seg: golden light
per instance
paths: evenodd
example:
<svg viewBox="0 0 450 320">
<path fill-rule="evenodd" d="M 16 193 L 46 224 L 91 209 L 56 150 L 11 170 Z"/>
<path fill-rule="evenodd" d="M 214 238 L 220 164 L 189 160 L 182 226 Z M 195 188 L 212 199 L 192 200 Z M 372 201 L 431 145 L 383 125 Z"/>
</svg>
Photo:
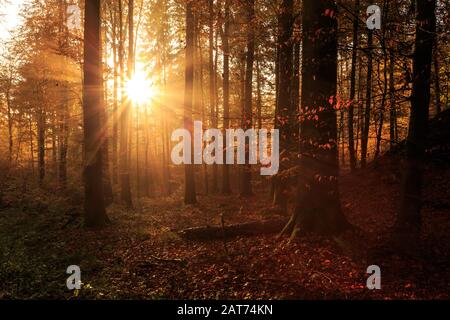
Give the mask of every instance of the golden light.
<svg viewBox="0 0 450 320">
<path fill-rule="evenodd" d="M 135 73 L 133 78 L 127 81 L 126 86 L 126 94 L 128 98 L 132 101 L 134 106 L 149 102 L 154 98 L 156 94 L 156 90 L 152 85 L 151 81 L 147 78 L 145 72 L 139 71 Z"/>
</svg>

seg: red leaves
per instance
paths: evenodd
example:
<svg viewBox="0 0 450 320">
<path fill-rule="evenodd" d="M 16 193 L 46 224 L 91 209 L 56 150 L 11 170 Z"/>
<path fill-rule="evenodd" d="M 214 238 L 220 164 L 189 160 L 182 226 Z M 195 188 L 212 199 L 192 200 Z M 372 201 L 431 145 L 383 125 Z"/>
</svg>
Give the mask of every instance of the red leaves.
<svg viewBox="0 0 450 320">
<path fill-rule="evenodd" d="M 335 15 L 335 11 L 331 9 L 329 9 L 327 8 L 324 13 L 323 15 L 327 17 L 333 18 Z"/>
</svg>

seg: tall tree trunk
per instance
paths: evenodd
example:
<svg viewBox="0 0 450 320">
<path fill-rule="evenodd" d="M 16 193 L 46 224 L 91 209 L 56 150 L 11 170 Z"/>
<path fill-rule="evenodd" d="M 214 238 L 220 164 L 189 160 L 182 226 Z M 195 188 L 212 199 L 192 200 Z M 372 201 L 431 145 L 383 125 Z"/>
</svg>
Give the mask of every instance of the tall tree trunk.
<svg viewBox="0 0 450 320">
<path fill-rule="evenodd" d="M 131 105 L 131 101 L 127 101 L 123 96 L 122 101 L 122 106 L 123 110 L 121 116 L 120 162 L 121 162 L 120 174 L 121 182 L 121 199 L 128 207 L 132 207 L 131 188 L 130 183 L 129 160 L 129 116 Z M 129 0 L 128 25 L 129 30 L 128 35 L 129 41 L 127 71 L 127 78 L 131 79 L 133 72 L 133 64 L 134 46 L 133 42 L 134 38 L 133 29 L 133 16 L 134 2 L 133 0 Z M 121 72 L 123 77 L 124 70 L 123 47 L 123 38 L 122 38 L 120 47 L 121 47 L 119 59 L 121 62 Z M 122 16 L 122 0 L 119 0 L 119 12 L 121 18 Z M 122 88 L 123 92 L 125 84 L 122 77 Z"/>
<path fill-rule="evenodd" d="M 261 70 L 260 55 L 259 50 L 258 50 L 256 62 L 256 83 L 257 89 L 256 87 L 257 92 L 256 103 L 257 128 L 259 131 L 262 127 L 262 93 L 261 89 L 262 83 L 261 85 L 262 79 Z"/>
<path fill-rule="evenodd" d="M 223 55 L 224 53 L 223 62 L 223 124 L 224 132 L 229 129 L 230 123 L 230 85 L 229 81 L 230 75 L 230 65 L 229 67 L 230 59 L 229 34 L 230 32 L 230 0 L 225 0 L 225 13 L 224 32 L 224 36 L 222 40 L 223 44 Z M 222 194 L 231 194 L 230 177 L 230 165 L 225 164 L 221 167 L 223 168 L 222 179 Z M 223 142 L 227 145 L 226 141 Z M 226 140 L 226 136 L 224 135 L 224 136 Z"/>
<path fill-rule="evenodd" d="M 294 67 L 293 73 L 292 96 L 292 107 L 296 117 L 296 118 L 293 120 L 297 122 L 297 118 L 298 112 L 300 108 L 300 71 L 301 73 L 300 66 L 300 55 L 301 43 L 299 39 L 295 39 L 294 46 L 294 56 L 293 69 Z M 298 128 L 298 126 L 296 126 L 296 131 Z"/>
<path fill-rule="evenodd" d="M 46 120 L 45 111 L 40 108 L 39 107 L 37 119 L 38 143 L 38 161 L 39 181 L 39 185 L 43 185 L 44 180 L 46 171 L 45 164 L 45 144 L 46 124 Z"/>
<path fill-rule="evenodd" d="M 357 101 L 357 108 L 358 106 L 357 115 L 357 126 L 356 131 L 355 152 L 356 162 L 358 161 L 357 157 L 359 149 L 359 145 L 362 134 L 363 128 L 363 112 L 362 101 L 363 99 L 361 98 L 363 93 L 362 90 L 362 85 L 363 81 L 362 72 L 363 67 L 361 61 L 361 57 L 359 57 L 358 60 L 358 80 Z"/>
<path fill-rule="evenodd" d="M 58 182 L 60 190 L 65 190 L 67 185 L 67 160 L 68 140 L 68 136 L 69 132 L 68 127 L 68 114 L 69 110 L 68 105 L 68 94 L 66 84 L 65 84 L 63 89 L 64 95 L 63 93 L 64 99 L 62 109 L 60 117 L 59 138 L 59 159 Z"/>
<path fill-rule="evenodd" d="M 208 17 L 209 36 L 209 92 L 210 112 L 211 124 L 213 128 L 217 128 L 216 117 L 216 92 L 215 94 L 216 87 L 216 76 L 214 66 L 214 10 L 214 0 L 208 0 L 208 10 L 209 18 Z M 212 184 L 211 186 L 212 192 L 217 192 L 218 185 L 217 168 L 216 166 L 213 170 Z"/>
<path fill-rule="evenodd" d="M 84 146 L 85 150 L 84 169 L 85 201 L 84 207 L 85 219 L 85 225 L 88 227 L 102 227 L 107 221 L 103 193 L 102 164 L 101 139 L 101 123 L 102 93 L 101 43 L 100 20 L 101 15 L 100 0 L 92 0 L 86 2 L 85 6 L 84 39 L 84 58 L 83 71 L 84 75 L 83 92 Z"/>
<path fill-rule="evenodd" d="M 193 1 L 189 0 L 186 5 L 186 45 L 185 68 L 185 80 L 184 113 L 184 126 L 190 133 L 192 138 L 193 134 L 192 109 L 193 101 L 194 71 L 194 54 L 195 46 L 194 39 L 195 37 L 194 32 L 195 26 L 193 8 Z M 194 166 L 191 158 L 191 164 L 185 164 L 185 191 L 184 200 L 185 204 L 193 204 L 197 202 L 196 197 L 194 170 Z M 191 147 L 192 149 L 192 142 Z"/>
<path fill-rule="evenodd" d="M 388 77 L 387 73 L 388 71 L 387 67 L 388 61 L 388 54 L 386 46 L 386 28 L 384 28 L 382 33 L 381 44 L 383 55 L 383 79 L 382 98 L 381 105 L 379 111 L 378 128 L 376 138 L 376 148 L 374 158 L 377 159 L 381 151 L 381 144 L 384 122 L 384 115 L 387 95 L 388 89 Z M 383 3 L 383 16 L 382 20 L 385 21 L 387 18 L 389 11 L 389 3 L 385 0 Z M 380 60 L 378 63 L 378 77 L 380 73 Z"/>
<path fill-rule="evenodd" d="M 145 123 L 144 127 L 145 139 L 144 163 L 144 178 L 143 182 L 144 196 L 149 197 L 154 196 L 154 191 L 153 189 L 154 183 L 152 175 L 152 170 L 150 162 L 150 131 L 149 118 L 148 107 L 146 104 L 144 108 Z"/>
<path fill-rule="evenodd" d="M 58 161 L 57 156 L 58 152 L 57 147 L 57 123 L 58 117 L 57 112 L 53 112 L 51 116 L 51 129 L 52 135 L 51 133 L 52 147 L 52 168 L 55 179 L 58 175 Z"/>
<path fill-rule="evenodd" d="M 433 60 L 434 70 L 434 89 L 436 109 L 436 114 L 439 114 L 441 111 L 441 103 L 440 99 L 441 95 L 440 82 L 440 78 L 439 73 L 440 75 L 439 60 L 439 49 L 438 45 L 437 36 L 435 41 L 434 48 Z"/>
<path fill-rule="evenodd" d="M 138 199 L 142 196 L 141 189 L 141 177 L 140 158 L 139 137 L 139 124 L 140 126 L 139 119 L 139 108 L 135 108 L 136 120 L 136 128 L 135 132 L 136 138 L 136 194 Z"/>
<path fill-rule="evenodd" d="M 10 88 L 7 88 L 6 93 L 7 114 L 8 130 L 8 138 L 9 142 L 8 155 L 8 159 L 10 165 L 12 163 L 13 143 L 13 119 L 12 114 L 13 114 L 12 110 L 10 94 Z"/>
<path fill-rule="evenodd" d="M 312 0 L 303 0 L 302 21 L 303 25 L 302 32 L 303 43 L 302 62 L 302 78 L 301 121 L 302 135 L 300 141 L 300 153 L 298 184 L 298 193 L 297 202 L 294 214 L 282 232 L 292 233 L 293 237 L 299 229 L 304 232 L 312 231 L 321 234 L 336 234 L 342 231 L 348 224 L 341 210 L 338 182 L 338 172 L 339 168 L 338 159 L 336 106 L 337 82 L 337 7 L 335 1 L 327 0 L 320 1 Z"/>
<path fill-rule="evenodd" d="M 30 149 L 30 156 L 31 168 L 33 176 L 34 176 L 34 155 L 33 130 L 33 125 L 32 116 L 31 112 L 28 116 L 29 135 Z"/>
<path fill-rule="evenodd" d="M 350 104 L 348 110 L 348 140 L 350 163 L 350 167 L 353 172 L 356 167 L 356 156 L 354 144 L 354 125 L 353 127 L 354 119 L 354 105 L 355 101 L 356 81 L 356 71 L 358 43 L 359 20 L 360 4 L 360 0 L 355 0 L 355 5 L 353 21 L 353 32 L 352 55 L 351 75 L 350 92 Z"/>
<path fill-rule="evenodd" d="M 203 127 L 203 131 L 205 131 L 207 126 L 207 120 L 205 107 L 204 86 L 204 75 L 203 71 L 204 64 L 203 59 L 202 40 L 199 33 L 196 38 L 198 49 L 198 59 L 199 64 L 198 68 L 199 68 L 198 72 L 199 80 L 198 78 L 199 85 L 198 89 L 199 95 L 199 100 L 201 112 L 201 116 Z M 203 184 L 205 196 L 209 194 L 209 187 L 208 166 L 206 163 L 202 163 L 203 177 Z M 203 150 L 206 146 L 205 140 L 203 143 Z"/>
<path fill-rule="evenodd" d="M 411 98 L 411 111 L 408 135 L 406 143 L 406 164 L 402 186 L 400 210 L 396 225 L 397 231 L 394 236 L 398 240 L 398 244 L 406 250 L 409 249 L 414 250 L 419 240 L 421 225 L 421 213 L 422 191 L 424 168 L 425 146 L 428 128 L 430 93 L 432 54 L 436 25 L 435 9 L 436 5 L 436 0 L 429 1 L 417 1 L 416 22 L 416 31 L 415 48 L 413 58 L 413 82 Z"/>
<path fill-rule="evenodd" d="M 67 157 L 69 126 L 68 127 L 69 111 L 69 88 L 68 90 L 69 82 L 67 81 L 62 81 L 60 86 L 61 94 L 61 110 L 59 113 L 59 126 L 58 139 L 59 149 L 58 178 L 58 186 L 61 190 L 65 190 L 67 185 Z M 60 0 L 58 4 L 59 6 L 59 32 L 58 47 L 59 53 L 64 61 L 64 65 L 66 65 L 66 57 L 64 54 L 64 48 L 67 44 L 67 40 L 68 30 L 65 24 L 66 19 L 67 5 L 66 0 Z"/>
<path fill-rule="evenodd" d="M 396 117 L 395 94 L 395 58 L 394 49 L 390 47 L 390 59 L 389 84 L 390 100 L 389 104 L 390 118 L 389 128 L 390 132 L 390 149 L 394 148 L 396 141 L 396 121 L 397 123 Z"/>
<path fill-rule="evenodd" d="M 255 14 L 255 7 L 254 0 L 246 0 L 247 12 L 247 42 L 246 65 L 245 79 L 244 102 L 244 110 L 243 125 L 244 131 L 248 129 L 252 128 L 252 89 L 253 71 L 255 43 L 254 27 L 253 23 Z M 241 190 L 241 196 L 246 197 L 252 195 L 251 174 L 251 167 L 249 163 L 249 149 L 250 145 L 248 140 L 246 138 L 245 145 L 246 155 L 245 153 L 246 164 L 242 173 L 241 180 L 242 189 Z"/>
<path fill-rule="evenodd" d="M 112 187 L 110 175 L 109 156 L 109 120 L 109 116 L 107 110 L 107 103 L 108 105 L 107 96 L 108 98 L 107 89 L 107 76 L 106 79 L 103 76 L 103 63 L 101 64 L 102 86 L 102 100 L 100 114 L 101 127 L 102 153 L 103 179 L 104 189 L 103 187 L 104 195 L 105 206 L 109 206 L 114 200 Z M 107 41 L 105 41 L 105 47 L 103 51 L 103 61 L 106 65 L 108 57 L 106 45 Z M 106 40 L 107 35 L 105 27 L 104 30 L 104 36 Z M 100 48 L 100 49 L 102 53 L 102 48 Z"/>
<path fill-rule="evenodd" d="M 292 101 L 293 60 L 293 43 L 292 39 L 293 23 L 293 0 L 283 0 L 281 4 L 278 20 L 278 32 L 279 68 L 279 83 L 277 105 L 276 127 L 280 129 L 280 153 L 283 158 L 280 162 L 280 171 L 275 180 L 274 189 L 273 205 L 283 210 L 287 210 L 287 200 L 286 193 L 287 181 L 284 177 L 285 171 L 289 169 L 290 165 L 285 161 L 291 158 L 289 154 L 296 150 L 296 145 L 297 133 L 295 129 L 296 117 L 296 111 Z"/>
<path fill-rule="evenodd" d="M 113 50 L 113 78 L 114 76 L 113 85 L 113 117 L 112 148 L 112 180 L 115 185 L 118 183 L 118 141 L 119 129 L 118 116 L 119 112 L 118 95 L 119 86 L 118 81 L 119 74 L 118 55 L 118 46 L 117 41 L 118 35 L 117 28 L 118 30 L 117 22 L 117 18 L 118 20 L 115 4 L 113 6 L 113 29 L 112 27 L 113 35 L 113 42 L 112 46 Z M 119 30 L 120 34 L 123 30 Z"/>
<path fill-rule="evenodd" d="M 364 116 L 364 123 L 362 135 L 361 140 L 361 167 L 364 168 L 367 163 L 367 152 L 369 135 L 370 127 L 371 105 L 372 99 L 372 74 L 373 64 L 372 62 L 373 58 L 372 54 L 373 38 L 373 30 L 368 30 L 367 50 L 368 68 L 367 74 L 366 95 L 366 104 Z"/>
</svg>

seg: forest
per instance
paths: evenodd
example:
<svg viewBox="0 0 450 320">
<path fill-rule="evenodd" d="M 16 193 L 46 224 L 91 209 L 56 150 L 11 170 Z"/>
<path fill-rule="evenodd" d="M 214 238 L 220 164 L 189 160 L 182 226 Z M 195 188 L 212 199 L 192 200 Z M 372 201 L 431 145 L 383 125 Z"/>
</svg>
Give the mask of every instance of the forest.
<svg viewBox="0 0 450 320">
<path fill-rule="evenodd" d="M 0 0 L 0 300 L 54 299 L 59 300 L 135 299 L 140 300 L 178 299 L 351 300 L 450 300 L 450 119 L 449 96 L 450 74 L 450 0 Z"/>
</svg>

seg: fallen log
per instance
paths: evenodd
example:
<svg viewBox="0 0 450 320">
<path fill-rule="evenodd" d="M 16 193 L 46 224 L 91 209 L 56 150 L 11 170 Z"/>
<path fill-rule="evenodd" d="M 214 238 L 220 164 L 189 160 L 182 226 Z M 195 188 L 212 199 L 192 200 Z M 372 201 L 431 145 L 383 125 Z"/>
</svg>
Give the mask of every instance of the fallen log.
<svg viewBox="0 0 450 320">
<path fill-rule="evenodd" d="M 195 227 L 184 229 L 176 233 L 181 237 L 190 240 L 212 240 L 236 237 L 239 236 L 253 236 L 257 235 L 279 233 L 289 220 L 284 218 L 282 219 L 275 219 L 236 224 L 225 226 L 217 226 Z"/>
</svg>

